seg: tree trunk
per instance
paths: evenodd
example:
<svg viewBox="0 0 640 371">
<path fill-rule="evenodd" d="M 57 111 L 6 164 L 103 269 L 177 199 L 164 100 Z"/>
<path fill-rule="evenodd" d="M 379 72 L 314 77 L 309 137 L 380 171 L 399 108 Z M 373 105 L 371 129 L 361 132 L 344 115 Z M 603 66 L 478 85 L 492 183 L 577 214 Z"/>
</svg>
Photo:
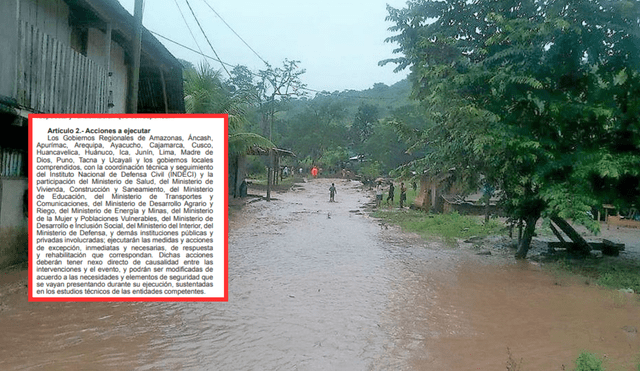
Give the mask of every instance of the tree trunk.
<svg viewBox="0 0 640 371">
<path fill-rule="evenodd" d="M 518 223 L 518 246 L 519 246 L 522 240 L 523 228 L 523 222 L 522 218 L 519 218 Z"/>
<path fill-rule="evenodd" d="M 490 219 L 490 203 L 488 198 L 485 205 L 485 216 L 484 221 L 485 225 L 487 225 Z"/>
<path fill-rule="evenodd" d="M 525 259 L 526 257 L 534 234 L 537 221 L 540 218 L 537 216 L 528 216 L 526 219 L 526 226 L 522 238 L 519 242 L 518 250 L 516 254 L 516 259 Z"/>
</svg>

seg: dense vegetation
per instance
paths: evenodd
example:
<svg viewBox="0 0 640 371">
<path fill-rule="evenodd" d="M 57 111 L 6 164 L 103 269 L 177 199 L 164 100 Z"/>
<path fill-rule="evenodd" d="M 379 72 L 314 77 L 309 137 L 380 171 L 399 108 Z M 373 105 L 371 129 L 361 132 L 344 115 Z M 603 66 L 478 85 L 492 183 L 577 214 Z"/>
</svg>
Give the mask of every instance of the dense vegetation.
<svg viewBox="0 0 640 371">
<path fill-rule="evenodd" d="M 517 256 L 525 258 L 538 220 L 541 216 L 569 218 L 595 229 L 599 226 L 589 214 L 591 208 L 604 202 L 626 207 L 639 202 L 640 186 L 640 3 L 635 1 L 583 0 L 499 0 L 495 1 L 437 0 L 412 0 L 401 10 L 389 7 L 389 19 L 395 23 L 390 41 L 398 44 L 400 57 L 382 62 L 397 64 L 398 69 L 410 68 L 413 97 L 421 102 L 431 124 L 421 131 L 403 130 L 404 136 L 415 147 L 427 147 L 428 154 L 417 161 L 436 172 L 452 168 L 462 177 L 472 182 L 487 184 L 499 191 L 503 206 L 510 216 L 524 220 L 527 226 Z"/>
<path fill-rule="evenodd" d="M 327 174 L 353 164 L 348 160 L 358 155 L 363 160 L 355 170 L 371 178 L 387 174 L 409 176 L 455 171 L 455 177 L 471 189 L 495 190 L 507 215 L 525 222 L 525 232 L 516 256 L 526 257 L 537 221 L 542 217 L 571 219 L 595 230 L 599 227 L 591 215 L 593 208 L 607 202 L 622 210 L 640 204 L 640 2 L 625 0 L 477 0 L 409 0 L 405 9 L 388 8 L 393 34 L 387 41 L 397 44 L 399 57 L 380 62 L 397 64 L 397 70 L 410 69 L 409 80 L 389 86 L 380 83 L 365 91 L 317 92 L 313 98 L 303 82 L 304 72 L 298 61 L 285 60 L 280 68 L 269 66 L 256 73 L 238 65 L 224 81 L 202 68 L 222 91 L 228 112 L 244 124 L 235 127 L 244 144 L 263 138 L 297 154 L 295 166 L 319 165 Z M 189 107 L 200 107 L 187 101 Z"/>
<path fill-rule="evenodd" d="M 398 135 L 389 121 L 399 120 L 417 129 L 424 126 L 425 117 L 416 103 L 410 100 L 410 85 L 406 79 L 390 86 L 380 83 L 365 91 L 317 92 L 310 98 L 311 93 L 301 81 L 304 71 L 297 66 L 300 62 L 286 60 L 280 68 L 269 67 L 256 73 L 250 71 L 245 67 L 239 66 L 230 71 L 231 76 L 226 79 L 207 65 L 194 66 L 185 61 L 185 90 L 187 111 L 191 113 L 216 112 L 229 113 L 232 135 L 242 134 L 241 140 L 234 142 L 239 150 L 254 144 L 268 144 L 264 140 L 269 140 L 277 147 L 293 151 L 296 155 L 295 159 L 286 159 L 290 165 L 307 169 L 314 165 L 321 167 L 326 174 L 348 168 L 367 174 L 373 178 L 384 174 L 416 158 L 419 154 L 407 155 L 408 146 Z M 358 156 L 364 161 L 348 161 Z"/>
</svg>

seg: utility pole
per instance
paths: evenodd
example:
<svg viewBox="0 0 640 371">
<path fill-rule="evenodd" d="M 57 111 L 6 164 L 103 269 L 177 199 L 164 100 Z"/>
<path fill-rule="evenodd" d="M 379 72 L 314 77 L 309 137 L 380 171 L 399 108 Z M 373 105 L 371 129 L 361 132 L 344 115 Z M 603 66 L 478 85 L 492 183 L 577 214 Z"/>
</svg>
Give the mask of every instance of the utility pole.
<svg viewBox="0 0 640 371">
<path fill-rule="evenodd" d="M 141 46 L 142 32 L 143 28 L 142 23 L 144 4 L 144 0 L 136 0 L 135 3 L 134 13 L 135 27 L 135 33 L 132 47 L 133 51 L 132 72 L 130 86 L 129 113 L 134 114 L 138 112 L 138 101 L 139 81 Z"/>
</svg>

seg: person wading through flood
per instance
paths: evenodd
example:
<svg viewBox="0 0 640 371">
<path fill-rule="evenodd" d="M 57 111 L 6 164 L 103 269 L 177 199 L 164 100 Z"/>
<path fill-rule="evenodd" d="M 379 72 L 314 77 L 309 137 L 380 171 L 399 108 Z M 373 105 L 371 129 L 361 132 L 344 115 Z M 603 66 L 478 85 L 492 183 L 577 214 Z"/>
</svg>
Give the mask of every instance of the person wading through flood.
<svg viewBox="0 0 640 371">
<path fill-rule="evenodd" d="M 406 202 L 406 188 L 403 181 L 402 183 L 401 181 L 400 192 L 400 208 L 403 208 L 404 202 L 405 200 Z"/>
<path fill-rule="evenodd" d="M 388 193 L 387 201 L 386 199 L 386 201 L 388 205 L 390 201 L 392 206 L 393 205 L 394 199 L 395 188 L 393 184 L 393 182 L 391 182 Z"/>
<path fill-rule="evenodd" d="M 335 202 L 334 197 L 337 192 L 337 191 L 333 182 L 330 188 L 329 187 L 330 195 L 330 202 Z"/>
</svg>

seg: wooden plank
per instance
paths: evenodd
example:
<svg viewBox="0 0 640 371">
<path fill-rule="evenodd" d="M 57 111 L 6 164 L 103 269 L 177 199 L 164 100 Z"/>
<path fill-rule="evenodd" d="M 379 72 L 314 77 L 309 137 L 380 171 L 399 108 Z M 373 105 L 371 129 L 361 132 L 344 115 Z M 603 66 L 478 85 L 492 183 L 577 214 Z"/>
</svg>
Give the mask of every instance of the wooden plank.
<svg viewBox="0 0 640 371">
<path fill-rule="evenodd" d="M 82 86 L 83 93 L 80 97 L 80 101 L 82 106 L 82 113 L 91 113 L 88 106 L 90 91 L 89 92 L 90 78 L 89 80 L 90 72 L 90 66 L 89 62 L 87 58 L 82 58 L 83 63 Z"/>
<path fill-rule="evenodd" d="M 39 34 L 39 51 L 40 55 L 38 59 L 40 64 L 38 71 L 37 81 L 38 85 L 37 98 L 38 98 L 36 111 L 42 112 L 45 110 L 44 103 L 46 87 L 46 77 L 45 79 L 48 62 L 47 57 L 47 42 L 48 38 L 46 34 L 42 32 L 38 32 Z"/>
<path fill-rule="evenodd" d="M 86 89 L 87 87 L 85 98 L 85 113 L 95 113 L 93 105 L 93 98 L 94 76 L 94 69 L 93 63 L 87 60 L 86 65 L 87 63 L 86 78 Z"/>
<path fill-rule="evenodd" d="M 83 103 L 84 101 L 83 99 L 86 93 L 85 88 L 85 83 L 84 79 L 86 66 L 85 60 L 83 59 L 81 54 L 78 53 L 77 56 L 79 66 L 78 71 L 78 77 L 76 83 L 76 89 L 78 90 L 78 94 L 76 96 L 76 113 L 85 113 L 85 108 Z"/>
<path fill-rule="evenodd" d="M 84 113 L 93 113 L 91 109 L 90 104 L 92 80 L 92 64 L 88 58 L 85 58 L 85 74 L 84 78 L 85 82 L 84 83 L 85 93 L 83 97 Z"/>
<path fill-rule="evenodd" d="M 73 85 L 72 87 L 73 91 L 72 106 L 72 113 L 80 113 L 80 108 L 78 102 L 78 98 L 81 93 L 80 90 L 81 86 L 80 85 L 80 79 L 82 67 L 81 60 L 78 53 L 76 52 L 73 57 L 75 66 L 74 69 Z"/>
<path fill-rule="evenodd" d="M 100 112 L 103 113 L 107 113 L 108 111 L 108 71 L 107 69 L 103 69 L 101 76 L 101 83 Z"/>
<path fill-rule="evenodd" d="M 29 107 L 34 107 L 36 104 L 37 78 L 38 64 L 38 56 L 37 52 L 38 48 L 38 39 L 37 35 L 36 28 L 32 26 L 31 55 L 30 59 L 31 63 L 31 67 L 30 86 L 30 96 L 29 100 L 30 104 Z"/>
<path fill-rule="evenodd" d="M 81 65 L 81 61 L 77 52 L 74 52 L 73 55 L 74 64 L 73 77 L 73 83 L 72 88 L 73 92 L 72 99 L 72 113 L 79 113 L 78 99 L 80 86 L 79 82 L 80 78 Z"/>
<path fill-rule="evenodd" d="M 73 74 L 75 69 L 73 57 L 73 51 L 68 49 L 67 54 L 68 54 L 67 59 L 68 64 L 66 68 L 67 76 L 66 86 L 67 92 L 67 99 L 65 111 L 67 113 L 72 113 L 72 103 L 73 91 L 72 87 L 73 79 Z"/>
<path fill-rule="evenodd" d="M 26 69 L 27 75 L 26 73 L 25 86 L 26 87 L 25 94 L 25 100 L 23 104 L 28 107 L 31 107 L 32 92 L 33 88 L 32 83 L 33 70 L 34 66 L 33 49 L 33 41 L 34 33 L 33 26 L 29 25 L 27 29 L 26 50 L 27 51 L 25 63 Z"/>
<path fill-rule="evenodd" d="M 83 95 L 82 86 L 83 62 L 80 54 L 76 52 L 74 55 L 74 59 L 76 64 L 76 70 L 74 76 L 74 100 L 73 105 L 74 103 L 73 113 L 82 113 L 81 99 L 82 93 Z"/>
<path fill-rule="evenodd" d="M 167 96 L 166 85 L 165 77 L 162 68 L 158 68 L 160 72 L 162 88 L 163 98 L 165 113 L 169 113 L 169 109 Z"/>
<path fill-rule="evenodd" d="M 48 34 L 43 32 L 42 53 L 43 53 L 42 58 L 43 64 L 41 67 L 42 74 L 38 77 L 41 84 L 39 96 L 40 96 L 39 102 L 40 108 L 39 107 L 40 112 L 47 112 L 47 101 L 48 95 L 49 81 L 48 77 L 50 72 L 50 53 L 49 42 L 50 38 Z"/>
<path fill-rule="evenodd" d="M 24 100 L 25 80 L 24 82 L 25 70 L 25 58 L 26 50 L 25 52 L 26 32 L 26 26 L 25 22 L 20 21 L 18 31 L 18 51 L 16 80 L 17 84 L 16 99 L 19 104 L 23 104 Z"/>
<path fill-rule="evenodd" d="M 556 228 L 552 222 L 550 222 L 550 228 L 556 237 L 561 243 L 562 244 L 566 244 L 566 242 L 561 234 Z"/>
<path fill-rule="evenodd" d="M 71 87 L 72 65 L 72 52 L 70 48 L 64 50 L 64 67 L 63 71 L 64 75 L 64 80 L 62 81 L 63 87 L 62 86 L 64 97 L 64 105 L 60 107 L 63 109 L 65 113 L 70 113 L 71 97 Z"/>
<path fill-rule="evenodd" d="M 62 89 L 62 77 L 64 73 L 64 45 L 58 42 L 57 56 L 56 59 L 57 60 L 54 92 L 55 96 L 54 113 L 60 113 L 65 112 L 61 109 L 64 105 L 64 95 Z"/>
<path fill-rule="evenodd" d="M 73 49 L 68 49 L 66 53 L 68 54 L 66 59 L 68 64 L 66 69 L 67 73 L 66 87 L 67 91 L 67 99 L 65 113 L 73 113 L 72 109 L 73 101 L 73 77 L 75 72 L 74 53 Z"/>
<path fill-rule="evenodd" d="M 49 87 L 47 110 L 48 113 L 53 113 L 56 99 L 55 90 L 55 81 L 57 69 L 57 54 L 58 46 L 56 40 L 51 40 L 51 46 L 50 44 L 51 52 L 51 61 L 49 81 Z"/>
<path fill-rule="evenodd" d="M 591 251 L 591 247 L 584 238 L 569 225 L 564 219 L 555 216 L 550 219 L 575 243 L 575 252 L 583 254 L 587 254 Z"/>
<path fill-rule="evenodd" d="M 100 112 L 103 113 L 107 113 L 109 112 L 109 108 L 108 103 L 109 105 L 108 81 L 109 77 L 108 76 L 109 72 L 106 68 L 102 73 L 102 86 L 101 93 L 102 91 L 102 96 L 100 99 L 101 104 L 100 108 Z"/>
<path fill-rule="evenodd" d="M 67 113 L 76 113 L 76 106 L 75 101 L 77 93 L 76 85 L 77 75 L 79 68 L 78 64 L 77 55 L 73 50 L 70 56 L 71 66 L 70 64 L 69 93 L 69 108 Z"/>
<path fill-rule="evenodd" d="M 65 50 L 66 48 L 62 43 L 59 49 L 59 58 L 58 73 L 56 81 L 56 90 L 57 98 L 56 109 L 56 113 L 60 113 L 64 112 L 64 108 L 66 103 L 66 97 L 64 89 L 64 77 L 66 73 L 66 59 Z"/>
</svg>

